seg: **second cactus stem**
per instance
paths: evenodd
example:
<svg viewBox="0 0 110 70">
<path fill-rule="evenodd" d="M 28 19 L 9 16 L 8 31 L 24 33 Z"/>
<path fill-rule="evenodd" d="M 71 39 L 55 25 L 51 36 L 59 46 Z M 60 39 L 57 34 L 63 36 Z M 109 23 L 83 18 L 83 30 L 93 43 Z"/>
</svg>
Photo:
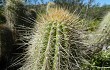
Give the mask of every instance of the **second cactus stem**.
<svg viewBox="0 0 110 70">
<path fill-rule="evenodd" d="M 89 41 L 87 40 L 89 44 L 89 46 L 92 46 L 88 49 L 92 52 L 88 53 L 91 54 L 93 57 L 93 54 L 100 52 L 102 50 L 108 50 L 103 48 L 107 48 L 109 46 L 108 43 L 109 45 L 110 35 L 110 13 L 108 13 L 103 19 L 98 28 L 96 31 L 96 33 L 95 31 L 92 35 L 91 33 L 92 37 L 90 37 Z M 87 52 L 88 52 L 88 51 L 87 50 Z"/>
</svg>

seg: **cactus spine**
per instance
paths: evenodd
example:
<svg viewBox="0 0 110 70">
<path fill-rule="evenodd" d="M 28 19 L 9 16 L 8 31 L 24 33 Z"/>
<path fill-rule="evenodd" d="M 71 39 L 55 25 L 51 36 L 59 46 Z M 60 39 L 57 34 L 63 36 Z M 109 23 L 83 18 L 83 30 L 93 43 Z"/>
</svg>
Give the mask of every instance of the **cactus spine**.
<svg viewBox="0 0 110 70">
<path fill-rule="evenodd" d="M 32 40 L 28 43 L 32 44 L 27 48 L 27 53 L 26 57 L 29 56 L 26 59 L 26 63 L 24 63 L 23 67 L 20 68 L 20 70 L 73 70 L 75 68 L 74 63 L 75 65 L 74 61 L 73 63 L 71 62 L 74 56 L 73 55 L 72 49 L 76 48 L 76 44 L 79 45 L 75 42 L 78 41 L 79 41 L 79 35 L 77 29 L 75 29 L 75 25 L 76 27 L 78 20 L 79 22 L 78 16 L 70 14 L 69 12 L 61 8 L 51 8 L 47 10 L 52 10 L 48 13 L 43 15 L 41 15 L 40 21 L 37 25 L 36 23 L 35 29 L 37 29 L 37 31 L 35 31 Z M 73 36 L 72 34 L 73 32 Z M 78 45 L 77 47 L 79 47 Z"/>
</svg>

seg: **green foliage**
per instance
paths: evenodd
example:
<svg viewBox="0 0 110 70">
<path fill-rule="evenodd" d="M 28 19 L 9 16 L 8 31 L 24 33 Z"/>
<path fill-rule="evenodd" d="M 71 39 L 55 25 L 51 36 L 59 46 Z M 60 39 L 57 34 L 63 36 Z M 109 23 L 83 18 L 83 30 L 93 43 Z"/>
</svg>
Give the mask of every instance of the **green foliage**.
<svg viewBox="0 0 110 70">
<path fill-rule="evenodd" d="M 110 65 L 110 50 L 105 50 L 107 51 L 102 51 L 98 53 L 98 54 L 93 57 L 92 61 L 92 65 L 102 67 L 109 67 Z"/>
<path fill-rule="evenodd" d="M 96 31 L 99 25 L 100 21 L 98 20 L 89 20 L 87 21 L 86 21 L 88 26 L 86 27 L 88 27 L 88 31 L 91 32 Z"/>
<path fill-rule="evenodd" d="M 88 69 L 95 70 L 109 70 L 110 68 L 110 49 L 108 50 L 103 50 L 98 53 L 97 53 L 92 57 L 88 60 L 85 60 L 85 61 L 82 66 L 82 70 Z"/>
<path fill-rule="evenodd" d="M 103 50 L 98 53 L 92 58 L 90 62 L 91 64 L 91 69 L 96 70 L 101 70 L 99 69 L 105 70 L 109 70 L 110 68 L 110 49 L 108 50 Z"/>
</svg>

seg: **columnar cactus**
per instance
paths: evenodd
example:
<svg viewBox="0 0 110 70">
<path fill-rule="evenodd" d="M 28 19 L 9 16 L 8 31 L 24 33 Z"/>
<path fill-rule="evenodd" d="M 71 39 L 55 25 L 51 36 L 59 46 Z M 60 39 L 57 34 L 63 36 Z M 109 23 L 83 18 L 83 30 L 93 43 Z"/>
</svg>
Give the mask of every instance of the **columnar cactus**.
<svg viewBox="0 0 110 70">
<path fill-rule="evenodd" d="M 1 29 L 0 30 L 1 33 L 5 33 L 5 35 L 0 35 L 1 36 L 1 40 L 0 41 L 4 41 L 5 42 L 0 42 L 1 44 L 1 46 L 0 46 L 2 54 L 1 55 L 7 56 L 8 59 L 5 61 L 8 61 L 7 63 L 11 63 L 9 61 L 12 60 L 13 64 L 10 64 L 10 66 L 16 65 L 14 64 L 14 60 L 17 58 L 15 57 L 20 58 L 22 58 L 17 56 L 19 55 L 13 55 L 12 57 L 12 54 L 18 53 L 21 57 L 20 53 L 23 53 L 23 49 L 24 50 L 23 48 L 25 48 L 27 45 L 26 43 L 29 41 L 30 37 L 26 37 L 24 36 L 31 35 L 31 30 L 33 29 L 29 27 L 32 27 L 35 22 L 33 18 L 31 21 L 31 17 L 37 18 L 33 16 L 36 16 L 35 11 L 33 14 L 33 10 L 28 11 L 23 3 L 23 0 L 6 0 L 5 10 L 6 24 L 7 28 Z M 7 39 L 6 41 L 7 36 L 10 36 L 9 39 L 10 39 L 8 42 Z M 13 41 L 12 38 L 13 40 L 13 36 L 17 36 L 16 37 Z M 14 40 L 14 44 L 11 44 L 11 40 L 10 42 L 11 39 L 12 41 L 13 42 Z M 5 52 L 4 53 L 2 52 L 5 48 Z M 12 31 L 12 35 L 11 37 L 10 35 Z M 5 55 L 5 53 L 8 54 L 10 55 Z M 5 66 L 5 63 L 4 61 L 4 64 L 1 65 L 3 65 Z M 2 26 L 0 27 L 5 27 L 3 26 Z M 10 52 L 9 50 L 10 50 L 12 51 Z M 6 68 L 4 66 L 5 70 Z M 18 34 L 13 34 L 16 33 Z M 10 48 L 10 49 L 6 49 L 9 48 Z M 17 65 L 16 68 L 18 67 Z M 24 47 L 22 48 L 20 47 Z M 7 30 L 8 29 L 10 30 Z M 7 35 L 6 34 L 7 32 Z M 5 44 L 7 45 L 4 45 Z M 12 58 L 14 59 L 11 59 Z M 1 62 L 0 63 L 1 64 Z"/>
<path fill-rule="evenodd" d="M 22 24 L 18 22 L 18 23 L 17 22 L 18 20 L 18 16 L 24 15 L 22 14 L 24 9 L 24 5 L 23 5 L 21 0 L 6 0 L 5 11 L 6 14 L 5 14 L 7 22 L 7 25 L 11 27 L 9 28 L 12 28 L 13 29 L 16 24 L 17 24 Z M 20 21 L 20 20 L 19 19 L 19 21 Z"/>
<path fill-rule="evenodd" d="M 7 25 L 9 25 L 11 29 L 16 29 L 18 33 L 20 33 L 22 36 L 26 34 L 25 33 L 31 29 L 34 25 L 36 17 L 36 12 L 33 10 L 28 10 L 25 6 L 23 2 L 23 0 L 6 0 L 5 12 L 6 14 Z"/>
<path fill-rule="evenodd" d="M 88 54 L 94 53 L 92 54 L 97 53 L 102 50 L 105 45 L 106 45 L 105 49 L 106 47 L 107 49 L 107 45 L 110 39 L 110 13 L 108 13 L 104 18 L 102 22 L 100 24 L 97 30 L 96 29 L 96 33 L 95 31 L 92 35 L 91 33 L 92 37 L 91 36 L 88 42 L 88 45 L 90 46 L 92 46 L 88 49 L 92 51 Z"/>
<path fill-rule="evenodd" d="M 0 69 L 3 70 L 7 69 L 8 67 L 12 62 L 13 61 L 11 61 L 13 57 L 13 53 L 12 55 L 14 48 L 15 41 L 14 36 L 14 32 L 9 28 L 5 25 L 0 25 Z"/>
<path fill-rule="evenodd" d="M 5 13 L 6 13 L 6 18 L 8 22 L 8 24 L 11 24 L 12 23 L 15 25 L 15 24 L 21 24 L 21 23 L 16 23 L 18 20 L 17 19 L 20 17 L 22 18 L 25 15 L 24 13 L 25 13 L 26 8 L 25 7 L 22 0 L 8 0 L 6 1 L 6 5 L 5 5 Z M 14 23 L 13 21 L 15 21 Z M 13 16 L 13 17 L 12 17 Z M 10 21 L 10 22 L 9 21 Z M 15 24 L 14 24 L 15 23 Z"/>
<path fill-rule="evenodd" d="M 35 25 L 34 34 L 32 39 L 29 43 L 30 45 L 27 49 L 27 53 L 26 57 L 24 57 L 26 61 L 23 66 L 23 67 L 20 68 L 20 70 L 74 70 L 76 66 L 76 68 L 80 67 L 79 63 L 81 63 L 77 60 L 79 60 L 79 55 L 81 55 L 81 53 L 77 50 L 80 50 L 80 44 L 81 46 L 80 39 L 80 35 L 78 29 L 76 29 L 77 24 L 78 26 L 79 19 L 77 15 L 73 15 L 71 14 L 67 11 L 61 8 L 56 8 L 51 8 L 47 10 L 52 10 L 45 14 L 41 15 L 41 18 L 37 21 L 41 21 L 39 23 Z"/>
</svg>

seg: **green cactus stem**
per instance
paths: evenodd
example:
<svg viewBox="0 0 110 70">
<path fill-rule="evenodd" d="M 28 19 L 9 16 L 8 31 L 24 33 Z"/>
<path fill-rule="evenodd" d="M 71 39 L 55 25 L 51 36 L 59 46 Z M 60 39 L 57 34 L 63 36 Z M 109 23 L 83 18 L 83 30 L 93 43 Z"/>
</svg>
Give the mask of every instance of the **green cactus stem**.
<svg viewBox="0 0 110 70">
<path fill-rule="evenodd" d="M 31 44 L 27 49 L 26 56 L 24 57 L 26 61 L 23 66 L 23 67 L 20 68 L 20 70 L 72 70 L 76 68 L 74 67 L 78 68 L 80 67 L 79 61 L 79 55 L 81 55 L 80 51 L 77 50 L 80 50 L 80 45 L 83 46 L 80 42 L 81 41 L 80 36 L 79 30 L 78 32 L 77 26 L 80 21 L 79 22 L 79 17 L 74 14 L 74 15 L 71 14 L 67 11 L 61 8 L 51 8 L 47 10 L 51 10 L 46 14 L 42 14 L 39 20 L 38 19 L 39 23 L 35 25 L 35 29 L 38 29 L 35 31 L 34 29 L 34 34 L 32 40 L 28 43 Z M 79 54 L 76 54 L 77 53 Z"/>
</svg>

